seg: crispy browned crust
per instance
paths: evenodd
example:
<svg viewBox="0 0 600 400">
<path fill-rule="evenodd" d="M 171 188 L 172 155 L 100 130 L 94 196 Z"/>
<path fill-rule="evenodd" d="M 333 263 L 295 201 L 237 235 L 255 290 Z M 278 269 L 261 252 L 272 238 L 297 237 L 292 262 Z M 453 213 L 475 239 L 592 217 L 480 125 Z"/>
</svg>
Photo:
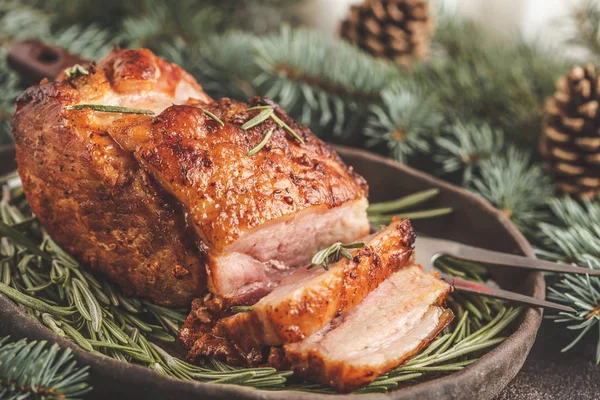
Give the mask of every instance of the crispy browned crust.
<svg viewBox="0 0 600 400">
<path fill-rule="evenodd" d="M 299 341 L 311 335 L 338 315 L 354 307 L 394 272 L 407 265 L 412 253 L 415 239 L 415 233 L 409 220 L 394 219 L 388 228 L 380 234 L 385 235 L 384 240 L 378 241 L 377 245 L 368 245 L 355 251 L 353 260 L 342 259 L 343 267 L 340 273 L 323 282 L 322 286 L 312 288 L 300 297 L 286 298 L 285 301 L 263 307 L 256 305 L 253 310 L 224 318 L 215 323 L 215 318 L 210 318 L 210 323 L 204 324 L 205 317 L 198 317 L 193 311 L 180 332 L 180 337 L 190 351 L 188 355 L 190 359 L 208 355 L 225 355 L 228 362 L 249 365 L 257 365 L 267 361 L 258 357 L 266 346 Z M 278 343 L 269 343 L 266 337 L 265 328 L 266 324 L 268 329 L 276 334 Z M 196 309 L 204 312 L 208 307 L 198 304 Z M 219 351 L 227 347 L 227 352 Z"/>
<path fill-rule="evenodd" d="M 200 236 L 211 253 L 217 254 L 236 241 L 244 232 L 280 218 L 289 217 L 309 207 L 323 205 L 331 208 L 366 195 L 367 187 L 365 180 L 343 163 L 331 148 L 311 133 L 308 128 L 299 126 L 279 107 L 267 99 L 253 99 L 249 105 L 229 99 L 222 99 L 211 103 L 195 103 L 171 106 L 156 117 L 131 117 L 122 119 L 112 126 L 110 133 L 122 147 L 134 152 L 135 156 L 185 207 Z M 291 135 L 270 119 L 249 130 L 242 130 L 240 126 L 258 114 L 260 110 L 246 111 L 250 106 L 273 105 L 277 115 L 304 138 L 305 145 L 301 146 Z M 270 129 L 274 130 L 267 146 L 252 156 L 247 156 L 248 152 L 259 143 Z M 226 124 L 222 126 L 203 112 L 203 108 L 211 112 Z"/>
<path fill-rule="evenodd" d="M 201 92 L 200 86 L 186 73 L 179 68 L 160 59 L 147 50 L 116 50 L 98 65 L 89 65 L 90 75 L 68 79 L 64 76 L 58 81 L 30 88 L 19 97 L 13 122 L 19 172 L 25 193 L 33 211 L 55 240 L 69 252 L 96 271 L 104 274 L 117 283 L 130 295 L 143 296 L 165 305 L 185 305 L 205 290 L 205 273 L 203 257 L 186 237 L 186 226 L 180 212 L 155 183 L 146 171 L 139 168 L 131 155 L 119 149 L 91 110 L 67 111 L 63 106 L 92 101 L 110 93 L 120 94 L 144 88 L 167 93 L 173 92 L 180 80 L 184 80 Z"/>
</svg>

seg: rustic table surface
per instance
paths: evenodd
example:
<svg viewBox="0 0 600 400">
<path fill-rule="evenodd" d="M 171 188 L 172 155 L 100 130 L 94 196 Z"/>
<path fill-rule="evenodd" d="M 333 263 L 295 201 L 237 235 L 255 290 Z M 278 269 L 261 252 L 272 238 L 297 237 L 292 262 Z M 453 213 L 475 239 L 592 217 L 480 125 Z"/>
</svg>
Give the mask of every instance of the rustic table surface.
<svg viewBox="0 0 600 400">
<path fill-rule="evenodd" d="M 600 365 L 595 365 L 594 356 L 596 352 L 597 332 L 590 333 L 588 338 L 566 353 L 559 352 L 578 332 L 565 332 L 564 326 L 558 326 L 553 321 L 545 320 L 541 327 L 536 341 L 523 368 L 504 391 L 495 400 L 524 400 L 571 399 L 582 400 L 600 399 Z"/>
</svg>

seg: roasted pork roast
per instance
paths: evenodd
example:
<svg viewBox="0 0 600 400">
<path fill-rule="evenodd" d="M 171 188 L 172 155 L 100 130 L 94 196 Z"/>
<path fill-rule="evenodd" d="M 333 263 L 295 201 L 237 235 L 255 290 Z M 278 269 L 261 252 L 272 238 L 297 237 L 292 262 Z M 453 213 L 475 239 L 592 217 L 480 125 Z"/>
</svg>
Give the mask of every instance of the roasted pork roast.
<svg viewBox="0 0 600 400">
<path fill-rule="evenodd" d="M 239 365 L 270 365 L 293 369 L 298 375 L 327 384 L 345 392 L 361 387 L 405 361 L 435 336 L 453 318 L 443 305 L 450 287 L 434 275 L 425 275 L 419 267 L 410 266 L 415 237 L 410 221 L 395 219 L 380 231 L 369 236 L 367 184 L 352 168 L 344 164 L 333 149 L 291 119 L 278 105 L 266 98 L 255 98 L 246 103 L 225 98 L 213 101 L 187 72 L 145 50 L 115 49 L 103 60 L 63 74 L 56 80 L 28 89 L 18 98 L 13 123 L 19 173 L 31 209 L 56 241 L 84 264 L 115 282 L 129 295 L 145 297 L 168 306 L 189 306 L 193 308 L 179 335 L 188 350 L 190 359 L 208 355 Z M 351 243 L 361 239 L 367 243 L 325 267 L 308 268 L 315 253 L 334 244 Z"/>
<path fill-rule="evenodd" d="M 55 240 L 84 263 L 118 283 L 128 294 L 147 297 L 158 303 L 175 306 L 188 305 L 208 288 L 233 303 L 252 303 L 271 291 L 284 277 L 308 263 L 315 252 L 334 243 L 354 241 L 368 233 L 366 181 L 341 161 L 330 147 L 288 117 L 284 111 L 267 99 L 256 99 L 247 104 L 227 99 L 212 101 L 188 73 L 145 50 L 114 50 L 101 62 L 84 66 L 89 74 L 64 74 L 55 82 L 44 82 L 20 95 L 13 123 L 19 171 L 31 208 Z M 156 115 L 129 115 L 90 109 L 67 109 L 80 103 L 152 110 Z M 273 107 L 274 116 L 249 129 L 240 128 L 262 111 L 251 106 Z M 258 153 L 247 155 L 272 129 L 270 140 Z M 284 123 L 303 139 L 303 145 L 284 127 Z"/>
</svg>

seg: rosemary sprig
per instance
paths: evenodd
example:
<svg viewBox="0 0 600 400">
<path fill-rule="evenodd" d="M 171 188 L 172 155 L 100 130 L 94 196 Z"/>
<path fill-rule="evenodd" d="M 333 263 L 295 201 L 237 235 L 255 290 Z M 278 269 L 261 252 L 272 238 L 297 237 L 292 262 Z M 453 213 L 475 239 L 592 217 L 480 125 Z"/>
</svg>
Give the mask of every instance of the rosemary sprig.
<svg viewBox="0 0 600 400">
<path fill-rule="evenodd" d="M 102 112 L 113 113 L 134 114 L 151 115 L 155 115 L 154 111 L 145 109 L 141 109 L 125 107 L 117 106 L 104 105 L 92 104 L 76 104 L 78 105 L 66 106 L 65 109 L 68 110 L 82 110 L 86 108 L 89 108 L 95 111 Z"/>
<path fill-rule="evenodd" d="M 75 77 L 79 75 L 89 75 L 89 70 L 79 64 L 75 64 L 65 70 L 65 75 L 69 78 Z"/>
<path fill-rule="evenodd" d="M 232 312 L 235 313 L 251 312 L 253 310 L 253 306 L 232 306 L 231 309 Z"/>
<path fill-rule="evenodd" d="M 329 264 L 337 262 L 341 256 L 351 260 L 353 256 L 345 249 L 352 249 L 361 248 L 365 246 L 365 242 L 359 242 L 348 244 L 342 244 L 341 242 L 337 242 L 329 247 L 321 250 L 314 255 L 308 268 L 309 269 L 319 265 L 323 267 L 323 269 L 328 270 L 329 268 Z"/>
<path fill-rule="evenodd" d="M 394 216 L 400 218 L 407 218 L 415 220 L 420 219 L 424 219 L 442 216 L 453 213 L 453 209 L 447 207 L 425 210 L 400 212 L 425 202 L 433 198 L 439 194 L 439 189 L 429 189 L 409 195 L 395 200 L 372 204 L 368 208 L 367 212 L 369 220 L 372 225 L 384 225 L 389 223 Z"/>
<path fill-rule="evenodd" d="M 274 128 L 272 128 L 268 130 L 263 139 L 257 146 L 250 150 L 247 154 L 247 156 L 250 156 L 256 153 L 262 149 L 266 144 L 270 138 L 274 130 Z"/>
<path fill-rule="evenodd" d="M 272 106 L 257 106 L 246 109 L 246 111 L 260 110 L 260 112 L 254 117 L 241 126 L 241 130 L 248 130 L 260 124 L 270 118 L 279 126 L 292 135 L 301 145 L 305 144 L 304 140 L 288 125 L 276 115 Z M 273 132 L 273 130 L 269 130 L 258 146 L 249 151 L 247 155 L 250 156 L 259 151 L 267 143 Z"/>
<path fill-rule="evenodd" d="M 213 113 L 205 109 L 202 109 L 203 113 L 207 115 L 217 122 L 221 127 L 224 127 L 225 125 L 223 121 Z"/>
<path fill-rule="evenodd" d="M 242 131 L 243 130 L 247 130 L 252 128 L 260 124 L 273 115 L 274 111 L 273 107 L 269 107 L 264 109 L 261 112 L 241 126 Z"/>
</svg>

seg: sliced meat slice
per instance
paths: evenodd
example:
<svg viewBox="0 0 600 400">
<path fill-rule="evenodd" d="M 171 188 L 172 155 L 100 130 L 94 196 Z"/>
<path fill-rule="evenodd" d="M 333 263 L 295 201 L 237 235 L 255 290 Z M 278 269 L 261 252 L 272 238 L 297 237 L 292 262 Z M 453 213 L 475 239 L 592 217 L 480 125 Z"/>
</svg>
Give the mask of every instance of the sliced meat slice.
<svg viewBox="0 0 600 400">
<path fill-rule="evenodd" d="M 313 254 L 335 242 L 350 243 L 365 235 L 369 227 L 366 217 L 367 199 L 361 198 L 334 208 L 324 207 L 314 207 L 300 212 L 292 218 L 270 223 L 243 236 L 233 245 L 229 247 L 228 252 L 212 258 L 207 268 L 211 292 L 215 293 L 237 304 L 252 303 L 271 292 L 281 281 L 299 268 L 306 266 Z"/>
<path fill-rule="evenodd" d="M 384 282 L 361 303 L 346 313 L 340 316 L 304 341 L 288 344 L 284 346 L 286 360 L 295 372 L 308 379 L 314 380 L 333 387 L 342 392 L 349 392 L 369 383 L 379 376 L 391 370 L 405 361 L 431 341 L 454 318 L 450 309 L 444 309 L 443 305 L 451 287 L 434 273 L 429 275 L 424 273 L 420 266 L 410 266 L 397 272 Z"/>
<path fill-rule="evenodd" d="M 310 269 L 302 268 L 284 280 L 275 290 L 255 304 L 251 311 L 237 314 L 220 322 L 231 341 L 244 352 L 267 345 L 277 345 L 303 340 L 318 330 L 342 312 L 350 309 L 360 302 L 382 282 L 393 273 L 407 264 L 412 254 L 415 236 L 410 220 L 401 220 L 395 219 L 390 225 L 373 236 L 365 246 L 352 252 L 353 259 L 342 258 L 326 270 L 320 267 Z"/>
</svg>

